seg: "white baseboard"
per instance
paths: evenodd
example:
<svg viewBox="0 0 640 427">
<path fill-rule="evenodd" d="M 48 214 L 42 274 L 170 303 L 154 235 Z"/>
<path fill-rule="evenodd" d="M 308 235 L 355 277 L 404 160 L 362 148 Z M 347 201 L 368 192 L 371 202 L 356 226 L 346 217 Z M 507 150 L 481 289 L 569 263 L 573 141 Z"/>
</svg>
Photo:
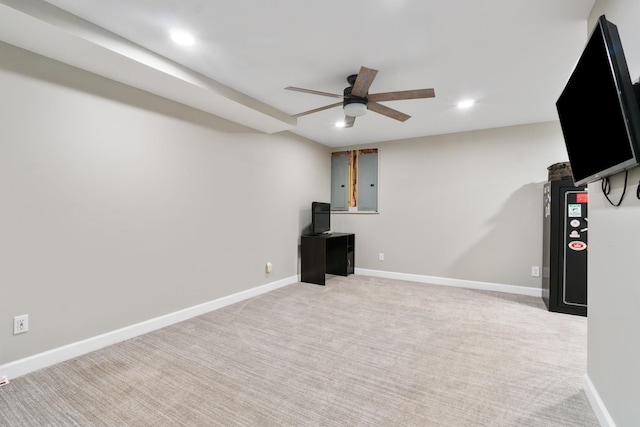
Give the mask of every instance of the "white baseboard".
<svg viewBox="0 0 640 427">
<path fill-rule="evenodd" d="M 0 366 L 0 374 L 12 379 L 61 362 L 140 335 L 165 327 L 203 314 L 253 297 L 299 281 L 296 275 L 201 304 L 119 329 L 24 358 Z"/>
<path fill-rule="evenodd" d="M 616 427 L 615 423 L 606 408 L 598 393 L 590 379 L 588 374 L 584 374 L 585 393 L 594 412 L 601 426 L 606 427 Z"/>
<path fill-rule="evenodd" d="M 506 293 L 525 295 L 537 297 L 542 297 L 542 289 L 519 286 L 473 281 L 420 275 L 356 268 L 354 273 L 363 275 L 401 280 L 408 281 L 458 287 L 473 289 L 494 291 Z"/>
</svg>

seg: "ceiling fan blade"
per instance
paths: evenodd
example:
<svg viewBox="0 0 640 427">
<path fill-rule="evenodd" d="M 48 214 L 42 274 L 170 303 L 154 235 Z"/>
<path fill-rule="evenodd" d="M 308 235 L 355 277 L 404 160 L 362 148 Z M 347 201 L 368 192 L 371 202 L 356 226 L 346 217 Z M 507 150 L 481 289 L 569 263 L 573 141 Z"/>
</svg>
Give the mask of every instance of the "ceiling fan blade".
<svg viewBox="0 0 640 427">
<path fill-rule="evenodd" d="M 301 92 L 313 94 L 325 96 L 337 98 L 344 98 L 344 95 L 340 95 L 326 92 L 319 91 L 308 89 L 293 87 L 289 86 L 284 89 L 289 90 Z"/>
<path fill-rule="evenodd" d="M 339 102 L 337 103 L 328 105 L 311 110 L 293 115 L 293 117 L 299 117 L 317 112 L 332 108 L 338 106 L 342 106 L 344 102 Z"/>
<path fill-rule="evenodd" d="M 355 96 L 362 97 L 366 97 L 369 89 L 372 83 L 378 72 L 379 71 L 361 66 L 360 70 L 354 83 L 353 88 L 351 94 Z"/>
<path fill-rule="evenodd" d="M 430 98 L 435 97 L 435 92 L 433 88 L 428 89 L 424 89 L 410 90 L 389 92 L 381 93 L 371 94 L 366 97 L 369 99 L 367 100 L 377 102 L 398 100 L 415 99 Z"/>
<path fill-rule="evenodd" d="M 403 122 L 409 119 L 411 116 L 377 103 L 378 102 L 368 101 L 368 109 L 399 121 Z"/>
<path fill-rule="evenodd" d="M 350 116 L 345 116 L 344 124 L 344 128 L 348 128 L 353 127 L 356 117 Z"/>
</svg>

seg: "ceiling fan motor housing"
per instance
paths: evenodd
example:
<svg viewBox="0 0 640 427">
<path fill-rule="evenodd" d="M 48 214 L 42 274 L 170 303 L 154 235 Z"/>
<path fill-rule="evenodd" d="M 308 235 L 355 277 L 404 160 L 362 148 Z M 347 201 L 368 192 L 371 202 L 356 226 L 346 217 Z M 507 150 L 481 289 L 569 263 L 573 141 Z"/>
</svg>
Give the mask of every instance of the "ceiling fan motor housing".
<svg viewBox="0 0 640 427">
<path fill-rule="evenodd" d="M 369 102 L 368 98 L 364 98 L 359 96 L 351 95 L 351 90 L 354 87 L 350 86 L 344 89 L 344 100 L 342 103 L 342 108 L 344 109 L 348 116 L 357 117 L 355 114 L 357 114 L 356 111 L 361 113 L 357 115 L 363 116 L 366 111 L 366 108 Z M 347 106 L 352 104 L 361 104 L 365 106 L 365 108 L 360 107 L 358 110 L 352 110 Z M 348 113 L 349 110 L 352 113 Z"/>
</svg>

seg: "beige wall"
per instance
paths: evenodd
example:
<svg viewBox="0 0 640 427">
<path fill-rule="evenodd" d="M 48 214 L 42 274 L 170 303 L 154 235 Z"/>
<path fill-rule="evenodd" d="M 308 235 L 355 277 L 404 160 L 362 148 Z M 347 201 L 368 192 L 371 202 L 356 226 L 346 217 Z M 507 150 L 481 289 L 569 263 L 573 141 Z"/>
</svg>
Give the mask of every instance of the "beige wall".
<svg viewBox="0 0 640 427">
<path fill-rule="evenodd" d="M 588 375 L 611 418 L 617 426 L 640 426 L 640 342 L 640 278 L 638 264 L 640 252 L 640 200 L 635 196 L 640 177 L 640 170 L 636 168 L 629 173 L 626 194 L 619 208 L 612 206 L 606 199 L 598 182 L 589 185 L 590 199 L 589 203 L 588 326 Z M 632 79 L 636 83 L 640 72 L 640 4 L 637 0 L 597 0 L 589 20 L 590 30 L 600 15 L 605 14 L 608 20 L 617 25 Z M 612 191 L 610 197 L 614 202 L 618 201 L 624 188 L 624 174 L 619 174 L 612 178 Z"/>
<path fill-rule="evenodd" d="M 329 149 L 290 134 L 264 135 L 192 109 L 0 43 L 0 296 L 0 365 L 18 359 L 297 274 L 299 232 L 309 223 L 311 200 L 328 198 L 330 179 Z M 30 332 L 13 336 L 12 317 L 23 314 L 30 314 Z M 273 273 L 265 274 L 265 262 L 273 262 Z"/>
<path fill-rule="evenodd" d="M 357 237 L 356 267 L 360 268 L 490 283 L 540 288 L 542 279 L 531 276 L 531 266 L 542 266 L 542 188 L 548 177 L 548 166 L 568 159 L 558 122 L 536 124 L 389 142 L 372 145 L 379 148 L 379 214 L 333 214 L 333 230 L 355 232 Z M 380 252 L 384 253 L 384 261 L 377 260 Z"/>
</svg>

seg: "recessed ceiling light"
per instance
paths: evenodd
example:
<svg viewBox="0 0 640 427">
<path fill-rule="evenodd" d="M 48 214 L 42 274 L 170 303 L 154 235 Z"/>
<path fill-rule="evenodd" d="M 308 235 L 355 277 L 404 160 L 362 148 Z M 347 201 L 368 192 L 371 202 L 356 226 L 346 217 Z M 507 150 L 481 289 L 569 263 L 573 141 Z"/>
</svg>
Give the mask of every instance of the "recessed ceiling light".
<svg viewBox="0 0 640 427">
<path fill-rule="evenodd" d="M 464 100 L 462 101 L 461 101 L 457 104 L 458 108 L 468 108 L 475 104 L 473 100 Z"/>
<path fill-rule="evenodd" d="M 190 46 L 195 44 L 195 38 L 189 33 L 185 31 L 175 29 L 170 31 L 170 36 L 172 40 L 178 44 L 186 46 Z"/>
</svg>

